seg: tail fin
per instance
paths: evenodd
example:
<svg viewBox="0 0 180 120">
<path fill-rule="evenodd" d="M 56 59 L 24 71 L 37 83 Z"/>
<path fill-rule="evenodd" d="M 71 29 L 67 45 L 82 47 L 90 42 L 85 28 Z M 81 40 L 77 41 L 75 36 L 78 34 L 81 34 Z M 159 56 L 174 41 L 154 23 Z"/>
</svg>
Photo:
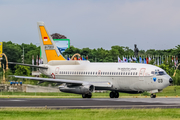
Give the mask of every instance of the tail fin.
<svg viewBox="0 0 180 120">
<path fill-rule="evenodd" d="M 43 63 L 46 64 L 50 61 L 53 60 L 66 60 L 61 54 L 55 44 L 52 38 L 47 30 L 46 26 L 45 26 L 44 22 L 38 22 L 37 25 L 38 27 L 39 37 L 41 48 L 42 55 L 43 59 Z"/>
</svg>

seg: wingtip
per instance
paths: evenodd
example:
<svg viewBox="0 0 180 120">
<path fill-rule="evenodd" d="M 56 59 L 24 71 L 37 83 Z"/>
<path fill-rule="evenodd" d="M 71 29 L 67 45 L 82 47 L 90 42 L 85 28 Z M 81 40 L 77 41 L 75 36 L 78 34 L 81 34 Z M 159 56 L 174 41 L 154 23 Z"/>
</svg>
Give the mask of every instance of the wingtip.
<svg viewBox="0 0 180 120">
<path fill-rule="evenodd" d="M 15 77 L 15 75 L 8 75 L 8 77 Z"/>
</svg>

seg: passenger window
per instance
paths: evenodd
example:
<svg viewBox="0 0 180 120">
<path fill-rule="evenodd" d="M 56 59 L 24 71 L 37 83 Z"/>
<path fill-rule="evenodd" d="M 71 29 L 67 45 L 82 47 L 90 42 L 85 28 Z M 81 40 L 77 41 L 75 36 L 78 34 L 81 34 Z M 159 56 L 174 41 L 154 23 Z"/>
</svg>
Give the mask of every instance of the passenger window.
<svg viewBox="0 0 180 120">
<path fill-rule="evenodd" d="M 93 74 L 94 76 L 94 71 Z"/>
<path fill-rule="evenodd" d="M 118 75 L 118 72 L 116 72 L 116 75 Z"/>
<path fill-rule="evenodd" d="M 152 71 L 151 70 L 151 74 L 154 74 L 156 72 Z"/>
<path fill-rule="evenodd" d="M 121 71 L 121 76 L 123 74 Z"/>
<path fill-rule="evenodd" d="M 132 71 L 131 74 L 132 76 Z"/>
<path fill-rule="evenodd" d="M 136 74 L 137 76 L 137 71 Z"/>
<path fill-rule="evenodd" d="M 73 73 L 76 74 L 76 72 Z"/>
<path fill-rule="evenodd" d="M 110 74 L 111 76 L 111 71 Z"/>
<path fill-rule="evenodd" d="M 126 74 L 127 76 L 127 71 Z"/>
<path fill-rule="evenodd" d="M 130 75 L 130 72 L 127 74 Z"/>
</svg>

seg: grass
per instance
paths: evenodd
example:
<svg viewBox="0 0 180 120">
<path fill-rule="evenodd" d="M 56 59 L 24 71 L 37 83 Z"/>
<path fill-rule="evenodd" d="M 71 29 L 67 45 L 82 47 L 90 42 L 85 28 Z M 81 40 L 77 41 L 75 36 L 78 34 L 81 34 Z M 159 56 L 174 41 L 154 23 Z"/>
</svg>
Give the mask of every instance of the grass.
<svg viewBox="0 0 180 120">
<path fill-rule="evenodd" d="M 44 93 L 40 92 L 32 93 L 20 92 L 0 92 L 0 98 L 6 98 L 10 97 L 11 98 L 81 98 L 81 95 L 77 94 L 68 93 L 58 92 L 48 92 Z M 180 86 L 170 86 L 166 88 L 162 91 L 164 92 L 157 93 L 157 97 L 175 97 L 179 96 L 180 98 Z M 134 97 L 138 97 L 138 98 L 140 97 L 145 98 L 146 96 L 146 95 L 142 93 L 143 94 L 132 94 L 124 93 L 120 93 L 120 98 L 126 98 L 130 97 L 130 98 Z M 93 98 L 109 98 L 109 92 L 111 91 L 109 91 L 105 93 L 93 93 Z M 147 97 L 151 96 L 149 95 L 151 94 L 147 95 Z"/>
<path fill-rule="evenodd" d="M 180 118 L 180 109 L 133 109 L 66 109 L 56 110 L 46 109 L 24 108 L 4 108 L 0 109 L 0 120 L 88 120 L 100 120 L 98 119 L 105 120 L 152 120 L 170 120 L 168 119 L 175 120 L 179 120 Z"/>
</svg>

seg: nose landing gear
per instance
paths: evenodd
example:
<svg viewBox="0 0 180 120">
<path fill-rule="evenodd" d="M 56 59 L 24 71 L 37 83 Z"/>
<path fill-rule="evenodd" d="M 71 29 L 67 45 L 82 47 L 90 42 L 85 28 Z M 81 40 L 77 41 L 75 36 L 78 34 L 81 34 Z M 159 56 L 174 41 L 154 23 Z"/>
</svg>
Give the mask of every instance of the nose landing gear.
<svg viewBox="0 0 180 120">
<path fill-rule="evenodd" d="M 150 97 L 152 98 L 156 98 L 156 94 L 151 94 Z"/>
<path fill-rule="evenodd" d="M 111 91 L 113 92 L 110 92 L 109 96 L 111 97 L 109 98 L 118 98 L 119 96 L 119 92 L 115 91 Z"/>
</svg>

